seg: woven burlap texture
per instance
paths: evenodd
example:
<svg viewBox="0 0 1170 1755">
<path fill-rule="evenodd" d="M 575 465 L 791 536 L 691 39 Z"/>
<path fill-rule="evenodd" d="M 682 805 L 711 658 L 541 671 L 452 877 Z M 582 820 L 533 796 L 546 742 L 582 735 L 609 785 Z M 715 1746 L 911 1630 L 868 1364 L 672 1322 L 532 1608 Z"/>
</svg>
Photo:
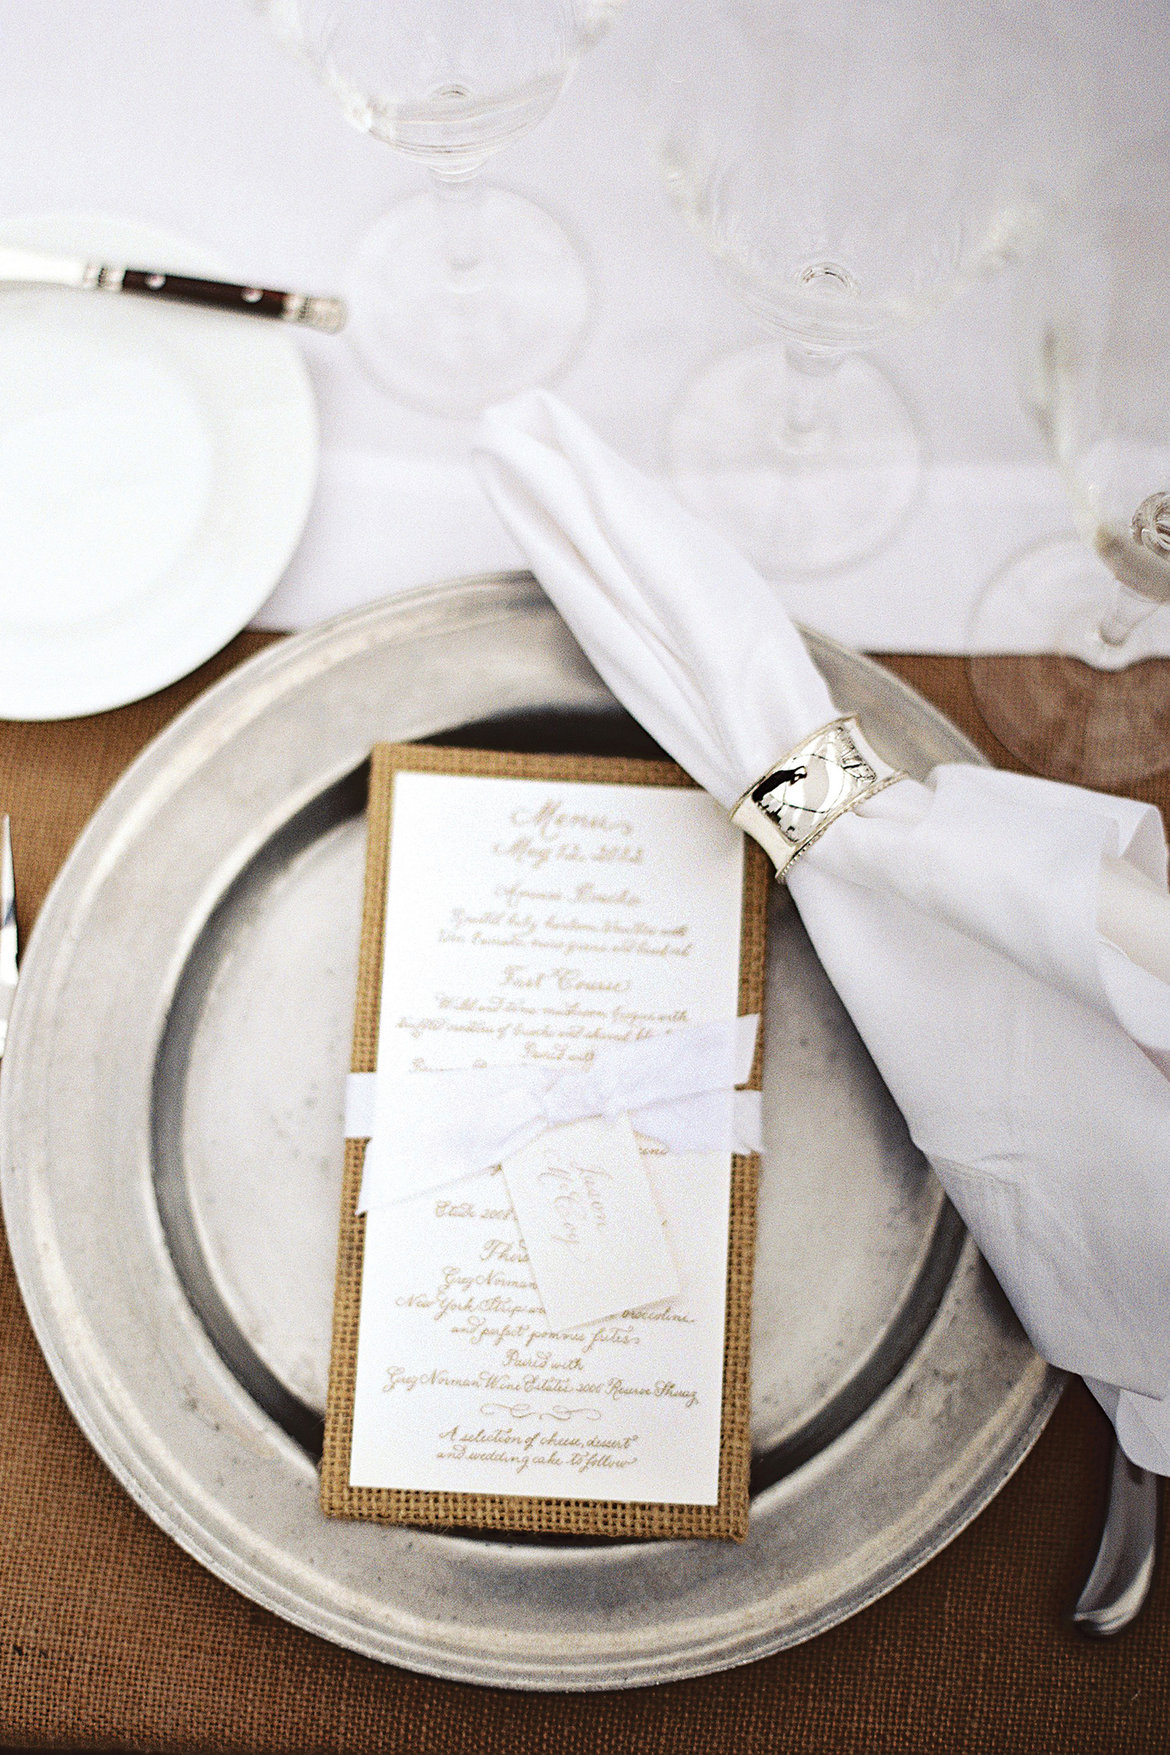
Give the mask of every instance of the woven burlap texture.
<svg viewBox="0 0 1170 1755">
<path fill-rule="evenodd" d="M 846 1623 L 803 1645 L 730 1672 L 640 1691 L 568 1696 L 474 1688 L 376 1664 L 306 1633 L 240 1596 L 194 1562 L 135 1504 L 91 1450 L 57 1393 L 28 1324 L 5 1249 L 0 1253 L 0 1747 L 248 1755 L 699 1755 L 1052 1755 L 1162 1755 L 1170 1745 L 1170 1566 L 1163 1565 L 1144 1616 L 1119 1640 L 1088 1643 L 1064 1619 L 1093 1555 L 1107 1480 L 1109 1428 L 1087 1391 L 1074 1382 L 1033 1451 L 991 1505 L 929 1565 Z M 22 932 L 27 936 L 48 886 L 84 823 L 127 763 L 213 677 L 268 643 L 269 636 L 245 635 L 196 675 L 139 705 L 74 722 L 0 725 L 0 805 L 13 815 Z M 1004 764 L 1014 765 L 980 725 L 960 659 L 912 656 L 884 660 Z M 1170 776 L 1133 789 L 1164 809 L 1170 805 Z M 1006 688 L 1028 660 L 1004 660 Z"/>
<path fill-rule="evenodd" d="M 355 1213 L 365 1142 L 348 1141 L 342 1192 L 329 1388 L 321 1476 L 321 1505 L 328 1515 L 444 1528 L 463 1527 L 616 1538 L 722 1537 L 741 1541 L 747 1534 L 750 1457 L 750 1314 L 755 1232 L 756 1160 L 733 1158 L 729 1239 L 718 1503 L 713 1506 L 352 1487 L 349 1483 L 365 1221 Z M 371 754 L 364 906 L 351 1066 L 354 1073 L 375 1071 L 386 889 L 393 840 L 390 832 L 394 775 L 402 770 L 559 782 L 692 788 L 694 783 L 676 764 L 615 757 L 551 756 L 382 744 Z M 762 1011 L 769 864 L 754 843 L 746 840 L 739 991 L 740 1014 Z M 763 1043 L 758 1043 L 751 1081 L 758 1089 Z"/>
</svg>

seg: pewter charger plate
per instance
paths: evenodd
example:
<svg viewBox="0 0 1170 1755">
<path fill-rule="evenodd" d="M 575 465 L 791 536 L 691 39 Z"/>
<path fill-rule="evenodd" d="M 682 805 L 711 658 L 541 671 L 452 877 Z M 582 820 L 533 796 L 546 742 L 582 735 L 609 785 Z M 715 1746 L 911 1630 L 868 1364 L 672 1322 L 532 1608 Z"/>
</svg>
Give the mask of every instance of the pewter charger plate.
<svg viewBox="0 0 1170 1755">
<path fill-rule="evenodd" d="M 646 737 L 619 711 L 530 577 L 513 574 L 456 583 L 360 610 L 271 648 L 202 696 L 135 763 L 94 817 L 55 884 L 27 950 L 0 1095 L 0 1179 L 17 1275 L 40 1343 L 71 1410 L 105 1462 L 147 1513 L 215 1574 L 289 1620 L 367 1655 L 450 1678 L 515 1687 L 588 1690 L 659 1682 L 745 1662 L 833 1626 L 918 1568 L 986 1505 L 1036 1439 L 1060 1382 L 1036 1356 L 906 1131 L 778 886 L 770 952 L 763 1164 L 754 1327 L 754 1500 L 745 1544 L 485 1538 L 326 1520 L 318 1510 L 315 1461 L 326 1380 L 346 1072 L 361 904 L 365 757 L 375 740 L 432 737 L 506 747 L 643 752 Z M 977 753 L 935 710 L 874 664 L 811 634 L 808 642 L 842 709 L 856 710 L 881 754 L 912 772 Z"/>
</svg>

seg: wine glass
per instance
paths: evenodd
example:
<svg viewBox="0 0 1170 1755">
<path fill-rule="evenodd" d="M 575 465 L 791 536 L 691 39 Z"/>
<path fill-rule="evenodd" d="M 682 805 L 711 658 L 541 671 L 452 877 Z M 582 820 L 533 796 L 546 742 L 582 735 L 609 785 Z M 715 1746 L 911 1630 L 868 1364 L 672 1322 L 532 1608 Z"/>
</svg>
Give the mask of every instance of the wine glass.
<svg viewBox="0 0 1170 1755">
<path fill-rule="evenodd" d="M 930 314 L 965 285 L 1009 260 L 1035 232 L 1060 139 L 1045 5 L 976 0 L 959 7 L 918 0 L 670 0 L 656 42 L 650 102 L 657 155 L 673 199 L 745 301 L 780 337 L 708 365 L 687 388 L 669 426 L 669 463 L 682 498 L 721 527 L 771 577 L 837 569 L 874 551 L 894 532 L 912 501 L 920 479 L 921 445 L 910 410 L 893 384 L 861 351 Z"/>
<path fill-rule="evenodd" d="M 349 283 L 350 337 L 369 372 L 397 399 L 433 412 L 463 416 L 563 370 L 583 338 L 593 303 L 587 270 L 560 225 L 538 206 L 514 194 L 484 185 L 478 174 L 488 158 L 535 126 L 550 110 L 576 62 L 617 9 L 616 0 L 333 0 L 259 0 L 279 37 L 315 70 L 350 122 L 420 163 L 428 172 L 430 188 L 396 206 L 375 224 L 359 247 Z"/>
<path fill-rule="evenodd" d="M 1035 770 L 1084 783 L 1110 787 L 1170 768 L 1170 666 L 1152 655 L 1170 655 L 1170 613 L 1157 613 L 1170 599 L 1170 258 L 1164 238 L 1170 203 L 1170 136 L 1133 146 L 1089 180 L 1021 277 L 1018 317 L 1024 396 L 1069 490 L 1078 538 L 1044 543 L 1015 558 L 991 581 L 977 604 L 969 631 L 971 681 L 982 715 L 1004 745 Z M 991 655 L 998 650 L 1050 653 L 1023 663 Z"/>
</svg>

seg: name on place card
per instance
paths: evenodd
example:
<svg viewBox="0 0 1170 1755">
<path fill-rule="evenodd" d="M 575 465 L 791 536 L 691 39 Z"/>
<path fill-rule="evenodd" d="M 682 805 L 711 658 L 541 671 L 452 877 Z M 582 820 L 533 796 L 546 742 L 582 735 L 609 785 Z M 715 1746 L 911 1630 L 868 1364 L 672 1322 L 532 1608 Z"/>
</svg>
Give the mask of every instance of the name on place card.
<svg viewBox="0 0 1170 1755">
<path fill-rule="evenodd" d="M 502 1169 L 545 1315 L 552 1329 L 567 1329 L 667 1299 L 682 1290 L 629 1117 L 613 1120 L 589 1119 L 553 1128 L 503 1162 Z"/>
</svg>

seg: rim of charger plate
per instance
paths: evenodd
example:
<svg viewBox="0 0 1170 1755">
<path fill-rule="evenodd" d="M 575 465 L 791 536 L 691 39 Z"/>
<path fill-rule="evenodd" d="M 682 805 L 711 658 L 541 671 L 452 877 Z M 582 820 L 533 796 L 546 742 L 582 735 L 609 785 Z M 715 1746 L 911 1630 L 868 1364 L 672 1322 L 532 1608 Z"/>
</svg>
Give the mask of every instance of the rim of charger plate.
<svg viewBox="0 0 1170 1755">
<path fill-rule="evenodd" d="M 752 1662 L 806 1640 L 851 1617 L 921 1568 L 966 1528 L 1018 1468 L 1041 1433 L 1064 1387 L 1065 1375 L 1037 1360 L 1042 1379 L 1009 1436 L 966 1489 L 939 1510 L 915 1544 L 870 1575 L 863 1584 L 784 1626 L 677 1640 L 668 1655 L 614 1657 L 594 1650 L 582 1664 L 509 1658 L 504 1649 L 469 1656 L 449 1646 L 440 1651 L 401 1628 L 387 1634 L 305 1599 L 224 1543 L 167 1494 L 106 1394 L 58 1344 L 58 1312 L 42 1303 L 40 1264 L 26 1234 L 30 1223 L 16 1203 L 20 1168 L 11 1162 L 12 1079 L 0 1079 L 0 1193 L 18 1284 L 40 1349 L 71 1414 L 104 1465 L 157 1526 L 220 1580 L 292 1624 L 362 1655 L 443 1679 L 528 1690 L 604 1691 L 680 1680 Z M 107 823 L 119 821 L 127 794 L 146 793 L 172 750 L 234 695 L 247 696 L 258 677 L 293 667 L 343 630 L 352 637 L 336 661 L 379 642 L 364 637 L 367 628 L 380 629 L 388 612 L 440 609 L 450 600 L 483 592 L 484 610 L 460 620 L 460 629 L 507 619 L 510 606 L 497 600 L 510 590 L 550 608 L 529 572 L 517 570 L 440 581 L 341 613 L 309 629 L 277 639 L 211 685 L 171 721 L 132 762 L 88 821 L 47 893 L 27 948 L 12 1012 L 9 1041 L 21 1046 L 25 1013 L 37 997 L 28 969 L 40 977 L 41 943 L 51 944 L 56 913 L 105 837 Z M 879 672 L 883 686 L 986 766 L 986 758 L 941 712 L 891 672 L 832 638 L 800 628 L 809 645 Z M 317 1472 L 301 1448 L 251 1402 L 277 1447 L 299 1471 Z M 801 1474 L 848 1439 L 848 1428 L 824 1452 L 757 1495 L 753 1508 L 787 1492 Z M 594 1566 L 631 1544 L 559 1550 L 564 1564 Z M 476 1535 L 417 1530 L 416 1537 L 475 1547 Z M 914 1351 L 921 1351 L 945 1308 L 947 1294 Z M 416 630 L 414 638 L 427 639 L 446 631 L 441 626 Z M 342 777 L 340 773 L 315 777 L 315 791 Z M 968 1236 L 952 1279 L 975 1246 Z"/>
</svg>

